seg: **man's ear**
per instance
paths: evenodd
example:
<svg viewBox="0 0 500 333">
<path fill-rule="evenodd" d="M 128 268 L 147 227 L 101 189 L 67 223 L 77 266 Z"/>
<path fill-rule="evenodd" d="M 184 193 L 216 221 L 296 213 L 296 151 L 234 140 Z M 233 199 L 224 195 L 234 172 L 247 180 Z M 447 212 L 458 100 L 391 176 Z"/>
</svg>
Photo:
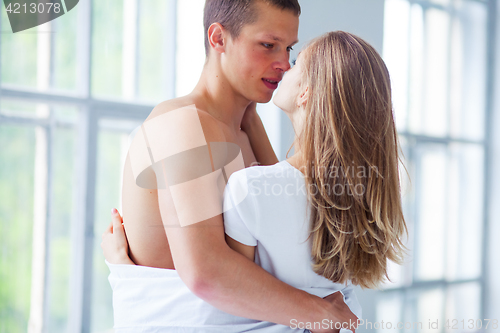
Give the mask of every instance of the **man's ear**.
<svg viewBox="0 0 500 333">
<path fill-rule="evenodd" d="M 208 38 L 210 45 L 215 51 L 219 53 L 223 53 L 225 50 L 225 42 L 226 42 L 225 38 L 226 32 L 223 26 L 219 23 L 214 23 L 209 27 L 208 32 Z"/>
<path fill-rule="evenodd" d="M 297 106 L 305 106 L 307 103 L 309 96 L 309 91 L 307 85 L 302 91 L 297 98 Z"/>
</svg>

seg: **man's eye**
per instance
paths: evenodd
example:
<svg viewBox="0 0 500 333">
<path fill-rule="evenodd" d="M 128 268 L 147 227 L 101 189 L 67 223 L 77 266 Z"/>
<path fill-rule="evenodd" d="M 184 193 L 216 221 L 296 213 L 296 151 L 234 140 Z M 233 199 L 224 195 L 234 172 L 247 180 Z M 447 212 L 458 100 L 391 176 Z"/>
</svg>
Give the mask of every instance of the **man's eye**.
<svg viewBox="0 0 500 333">
<path fill-rule="evenodd" d="M 263 46 L 267 48 L 272 48 L 273 46 L 273 44 L 266 43 L 262 43 Z"/>
<path fill-rule="evenodd" d="M 287 50 L 288 52 L 293 51 L 293 47 L 288 47 Z"/>
</svg>

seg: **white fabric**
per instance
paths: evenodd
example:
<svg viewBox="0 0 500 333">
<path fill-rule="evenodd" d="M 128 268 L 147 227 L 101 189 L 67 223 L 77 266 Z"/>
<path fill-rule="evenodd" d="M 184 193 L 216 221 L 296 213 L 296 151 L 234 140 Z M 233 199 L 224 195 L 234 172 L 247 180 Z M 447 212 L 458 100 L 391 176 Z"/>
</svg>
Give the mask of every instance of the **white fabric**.
<svg viewBox="0 0 500 333">
<path fill-rule="evenodd" d="M 344 296 L 344 301 L 358 318 L 362 320 L 362 311 L 350 282 L 344 285 L 333 282 L 315 273 L 311 266 L 311 239 L 308 240 L 309 232 L 309 219 L 310 213 L 304 175 L 285 160 L 271 166 L 256 166 L 240 170 L 232 174 L 228 181 L 224 195 L 224 205 L 228 205 L 240 196 L 240 192 L 247 190 L 248 194 L 244 200 L 229 210 L 224 213 L 225 229 L 226 234 L 241 243 L 251 246 L 256 246 L 255 253 L 255 262 L 278 279 L 296 288 L 303 290 L 320 297 L 324 297 L 337 291 L 341 291 Z"/>
<path fill-rule="evenodd" d="M 271 333 L 294 332 L 303 332 L 304 330 L 293 330 L 285 326 L 267 322 L 261 322 L 245 318 L 233 316 L 217 309 L 193 294 L 182 281 L 175 270 L 129 265 L 116 265 L 105 261 L 110 270 L 109 281 L 113 290 L 114 327 L 115 333 L 151 333 L 176 332 L 195 333 L 202 332 L 216 333 L 225 332 L 232 333 L 250 331 Z"/>
</svg>

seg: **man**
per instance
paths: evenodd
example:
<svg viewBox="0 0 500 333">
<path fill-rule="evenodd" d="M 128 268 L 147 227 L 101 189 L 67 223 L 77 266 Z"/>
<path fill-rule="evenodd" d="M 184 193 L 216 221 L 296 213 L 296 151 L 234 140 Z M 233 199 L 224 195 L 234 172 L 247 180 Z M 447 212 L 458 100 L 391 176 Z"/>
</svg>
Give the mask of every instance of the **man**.
<svg viewBox="0 0 500 333">
<path fill-rule="evenodd" d="M 241 167 L 247 167 L 255 163 L 273 164 L 278 161 L 273 152 L 261 121 L 255 110 L 255 102 L 265 103 L 269 102 L 283 75 L 290 68 L 289 59 L 290 50 L 297 41 L 300 7 L 296 0 L 207 0 L 205 8 L 205 44 L 207 59 L 200 79 L 194 90 L 187 96 L 163 102 L 156 106 L 142 127 L 142 146 L 133 143 L 125 164 L 123 184 L 123 213 L 131 260 L 139 265 L 162 268 L 175 269 L 182 280 L 194 294 L 219 309 L 232 315 L 277 323 L 289 326 L 293 320 L 304 323 L 321 322 L 325 319 L 334 322 L 348 322 L 357 320 L 344 302 L 340 292 L 323 299 L 294 288 L 278 280 L 258 266 L 230 248 L 225 240 L 221 210 L 216 216 L 204 214 L 217 208 L 206 206 L 199 207 L 208 200 L 194 200 L 200 190 L 207 197 L 210 190 L 194 182 L 189 190 L 172 191 L 172 184 L 185 184 L 196 178 L 193 174 L 206 175 L 205 171 L 185 169 L 205 163 L 215 172 L 217 163 L 215 147 L 210 144 L 224 142 L 235 144 L 240 148 Z M 112 243 L 122 255 L 118 258 L 103 246 L 108 262 L 132 263 L 126 253 L 127 244 L 116 240 L 123 232 L 119 213 L 114 213 L 113 224 L 103 236 L 104 243 Z M 157 190 L 147 186 L 138 186 L 140 182 L 147 183 L 147 171 L 154 170 L 158 184 Z M 202 131 L 201 145 L 184 146 Z M 159 165 L 155 154 L 165 158 Z M 317 331 L 334 332 L 339 330 L 329 328 Z M 168 141 L 165 132 L 174 133 Z M 187 114 L 198 116 L 188 120 Z M 174 156 L 179 157 L 171 167 Z M 193 147 L 203 147 L 207 149 L 196 150 Z M 215 206 L 223 204 L 215 199 Z M 234 240 L 231 246 L 239 246 Z M 223 168 L 228 165 L 224 159 Z M 226 181 L 230 174 L 224 174 Z"/>
</svg>

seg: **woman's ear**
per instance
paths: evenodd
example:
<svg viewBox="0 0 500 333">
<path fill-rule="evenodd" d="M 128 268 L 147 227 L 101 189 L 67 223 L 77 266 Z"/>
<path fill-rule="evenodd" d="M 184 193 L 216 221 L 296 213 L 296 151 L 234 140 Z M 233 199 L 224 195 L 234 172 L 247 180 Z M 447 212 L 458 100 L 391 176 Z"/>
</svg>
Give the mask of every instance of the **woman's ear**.
<svg viewBox="0 0 500 333">
<path fill-rule="evenodd" d="M 211 48 L 213 48 L 216 52 L 220 53 L 224 53 L 225 51 L 225 30 L 221 24 L 216 22 L 211 25 L 208 30 L 208 38 Z"/>
<path fill-rule="evenodd" d="M 297 99 L 297 105 L 298 107 L 305 106 L 307 103 L 309 95 L 309 91 L 307 86 L 306 86 L 299 95 Z"/>
</svg>

